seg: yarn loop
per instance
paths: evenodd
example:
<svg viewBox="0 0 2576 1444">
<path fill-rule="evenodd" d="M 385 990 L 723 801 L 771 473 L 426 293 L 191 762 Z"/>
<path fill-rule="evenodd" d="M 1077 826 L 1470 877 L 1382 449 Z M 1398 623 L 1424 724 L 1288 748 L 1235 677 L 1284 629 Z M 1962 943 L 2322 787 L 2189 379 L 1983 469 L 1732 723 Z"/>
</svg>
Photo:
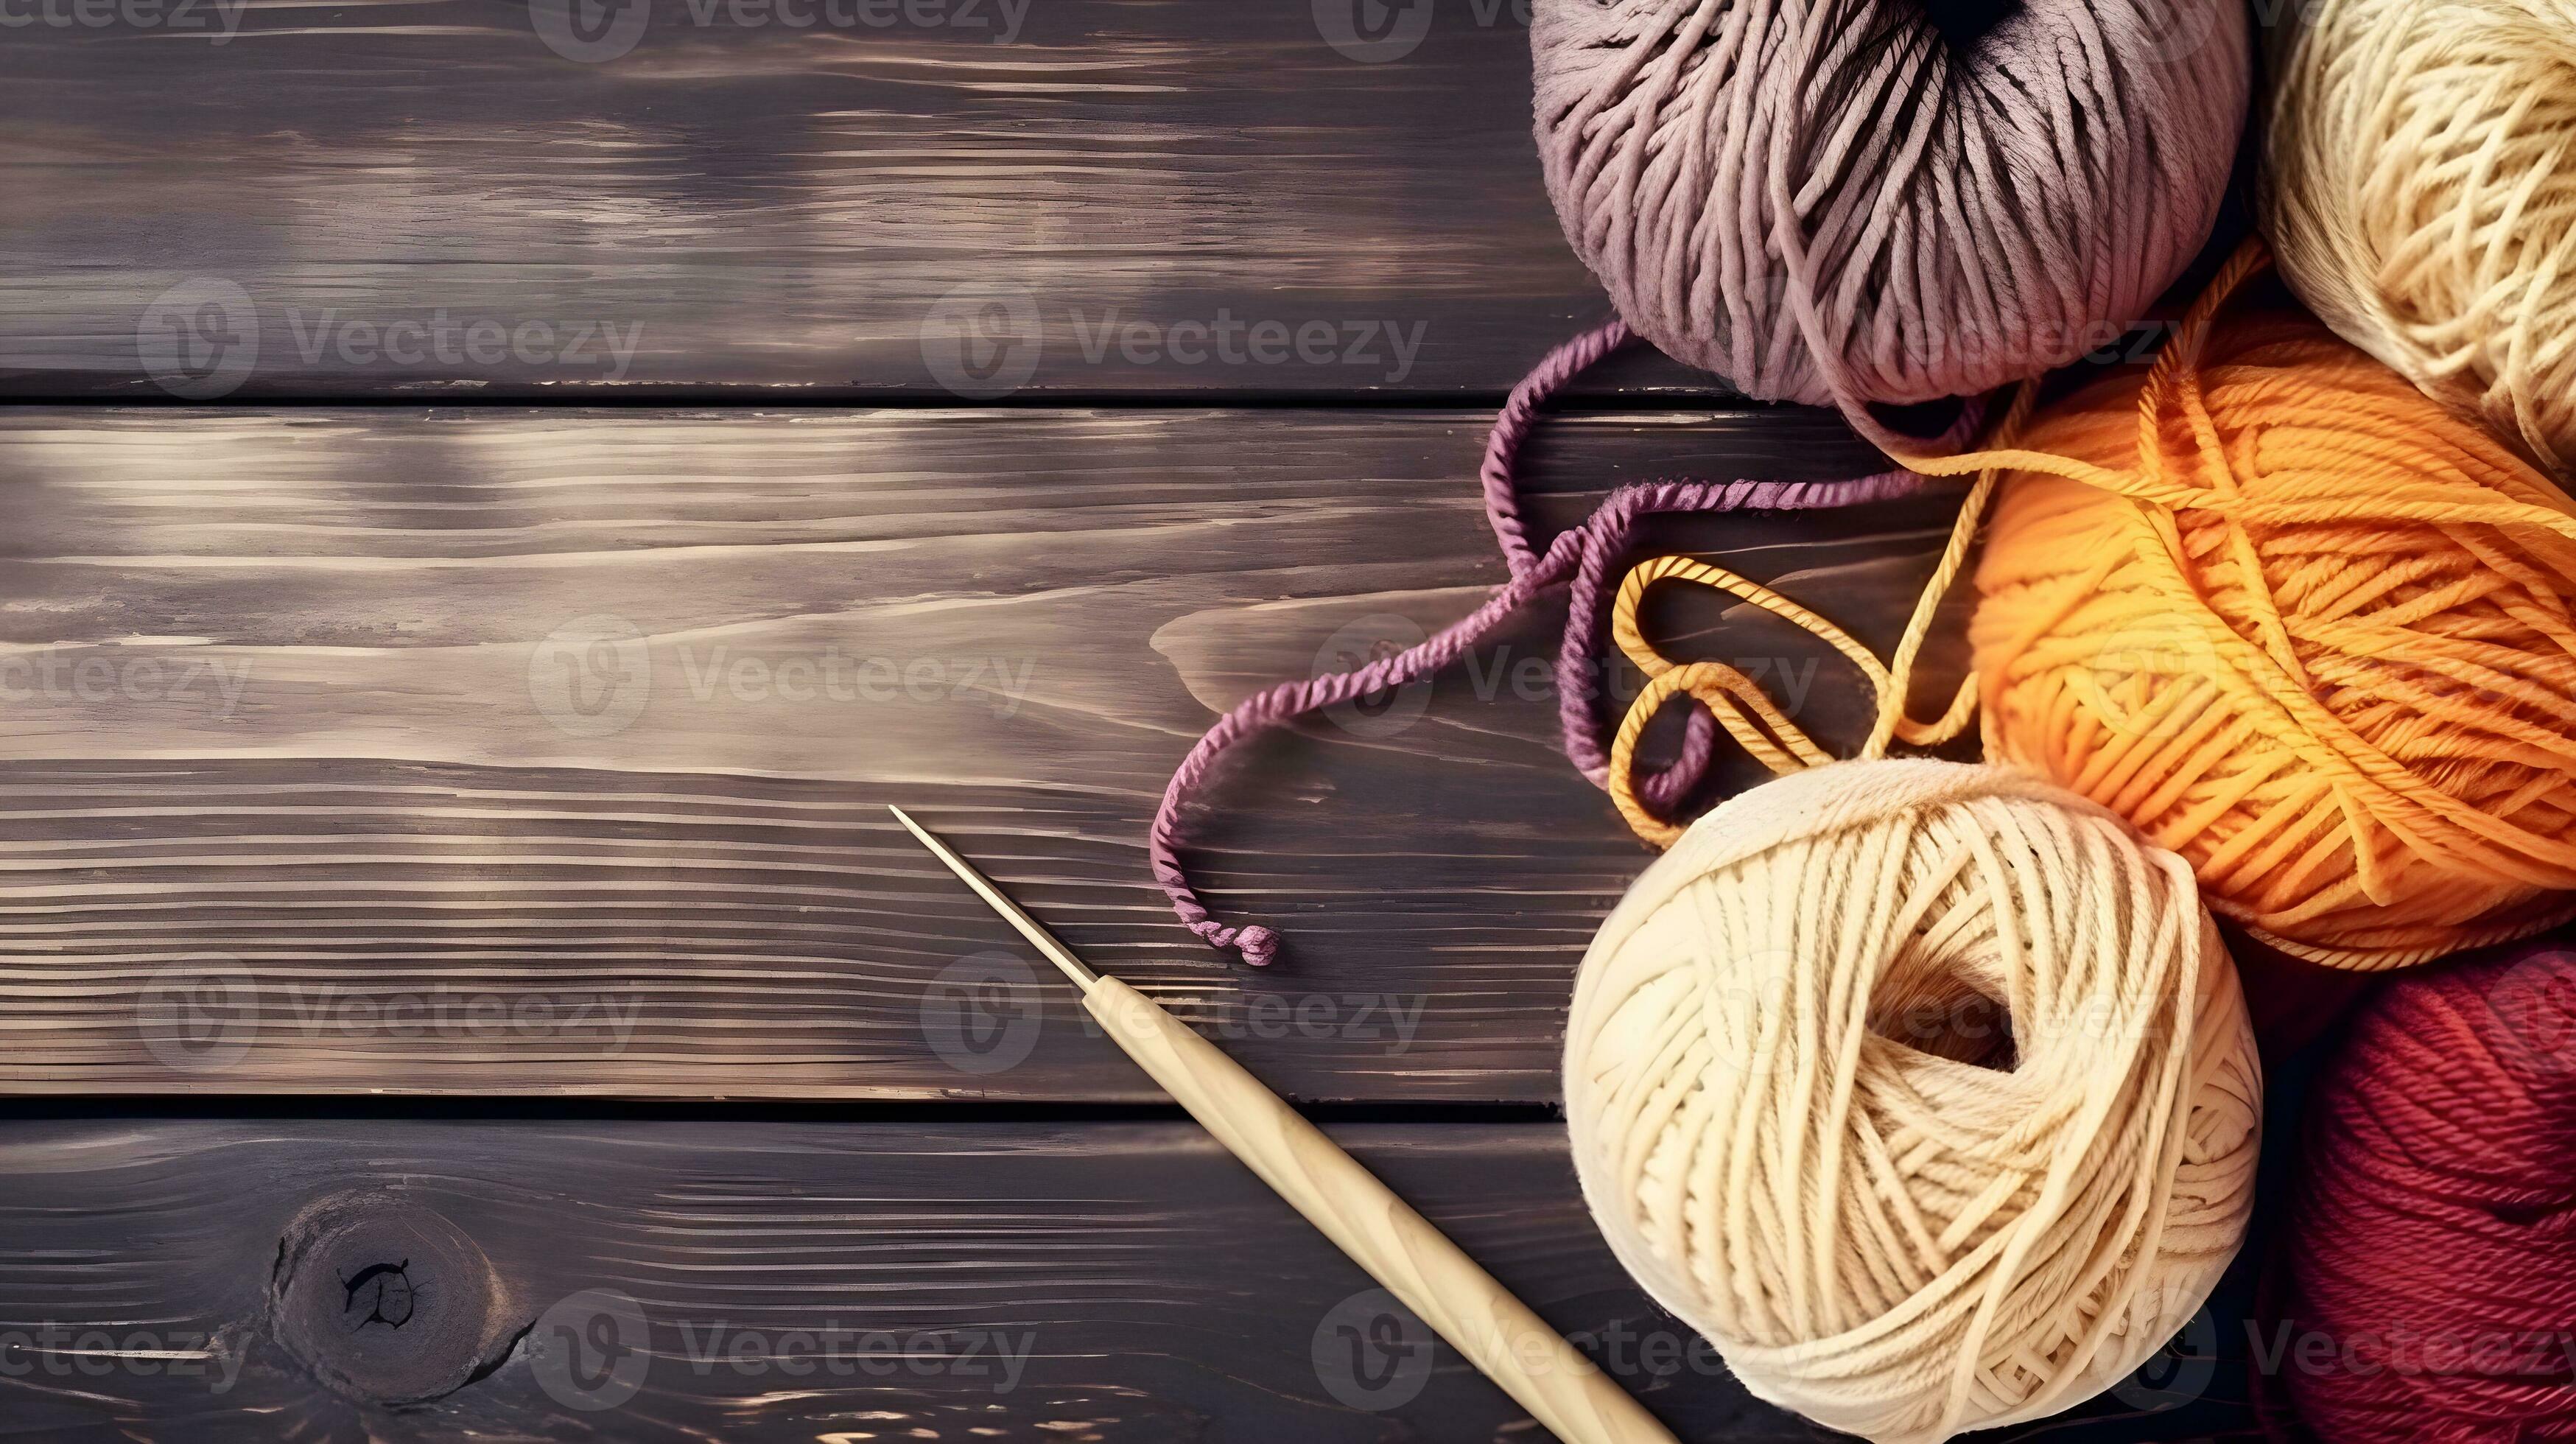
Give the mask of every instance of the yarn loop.
<svg viewBox="0 0 2576 1444">
<path fill-rule="evenodd" d="M 1672 576 L 1718 585 L 1801 622 L 1862 663 L 1882 697 L 1882 722 L 1864 756 L 1896 740 L 1938 742 L 1965 724 L 1965 697 L 1932 729 L 1904 722 L 1896 707 L 1938 599 L 1993 498 L 1970 636 L 1985 749 L 2111 808 L 2195 864 L 2208 904 L 2294 956 L 2345 968 L 2384 969 L 2534 933 L 2576 913 L 2576 505 L 2526 462 L 2302 315 L 2230 305 L 2266 263 L 2251 244 L 2224 268 L 2143 378 L 2111 382 L 2033 414 L 2026 389 L 1991 447 L 1957 456 L 1904 458 L 1921 474 L 1979 472 L 1941 565 L 1889 668 L 1751 582 L 1692 563 L 1647 563 L 1614 605 L 1613 633 L 1654 679 L 1619 729 L 1627 739 L 1677 690 L 1720 710 L 1739 739 L 1744 680 L 1708 663 L 1677 667 L 1640 641 L 1633 613 L 1644 585 Z M 1615 780 L 1612 793 L 1641 837 L 1668 842 L 1675 826 Z M 1814 749 L 1800 737 L 1752 748 L 1775 768 Z"/>
<path fill-rule="evenodd" d="M 1224 752 L 1246 737 L 1312 711 L 1402 685 L 1446 667 L 1516 612 L 1557 587 L 1568 588 L 1567 618 L 1556 671 L 1563 744 L 1570 759 L 1598 786 L 1610 776 L 1599 706 L 1601 683 L 1592 666 L 1608 573 L 1644 517 L 1667 513 L 1828 508 L 1907 496 L 1924 485 L 1922 476 L 1898 469 L 1848 481 L 1811 483 L 1669 480 L 1627 486 L 1614 491 L 1583 524 L 1554 538 L 1542 553 L 1532 546 L 1520 510 L 1513 473 L 1526 435 L 1545 401 L 1630 338 L 1625 326 L 1615 322 L 1562 344 L 1518 386 L 1496 418 L 1480 471 L 1489 521 L 1511 575 L 1472 615 L 1402 652 L 1345 672 L 1277 684 L 1235 705 L 1195 743 L 1168 783 L 1148 836 L 1149 865 L 1185 926 L 1215 948 L 1235 948 L 1254 966 L 1271 962 L 1279 942 L 1266 926 L 1234 928 L 1215 920 L 1192 888 L 1178 855 L 1183 809 Z M 1626 781 L 1658 806 L 1671 807 L 1698 781 L 1713 750 L 1714 724 L 1702 714 L 1693 718 L 1680 758 L 1667 772 Z M 1951 448 L 1975 432 L 1983 409 L 1972 403 L 1932 445 Z"/>
</svg>

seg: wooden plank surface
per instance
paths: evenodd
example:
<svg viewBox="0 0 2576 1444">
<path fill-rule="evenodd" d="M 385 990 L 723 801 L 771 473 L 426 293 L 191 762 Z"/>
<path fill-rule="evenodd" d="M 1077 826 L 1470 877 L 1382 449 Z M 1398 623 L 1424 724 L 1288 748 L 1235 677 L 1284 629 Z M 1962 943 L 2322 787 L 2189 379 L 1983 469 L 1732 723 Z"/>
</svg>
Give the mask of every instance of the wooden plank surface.
<svg viewBox="0 0 2576 1444">
<path fill-rule="evenodd" d="M 1610 314 L 1545 201 L 1531 136 L 1525 4 L 1493 0 L 1389 8 L 1356 0 L 615 0 L 597 48 L 547 19 L 591 0 L 289 0 L 64 0 L 1 43 L 0 394 L 61 397 L 795 397 L 1502 393 L 1552 343 Z M 1631 387 L 1708 394 L 1711 378 L 1666 363 L 1625 369 Z M 1352 28 L 1374 14 L 1394 25 L 1380 44 Z"/>
<path fill-rule="evenodd" d="M 0 1140 L 0 1434 L 78 1444 L 477 1440 L 768 1441 L 1530 1441 L 1544 1436 L 1500 1393 L 1371 1294 L 1369 1281 L 1187 1123 L 951 1124 L 163 1120 L 13 1122 Z M 1337 1136 L 1691 1441 L 1787 1444 L 1826 1436 L 1748 1397 L 1708 1350 L 1627 1284 L 1584 1215 L 1557 1127 L 1445 1125 L 1341 1127 Z M 2244 1407 L 2243 1287 L 2233 1284 L 2172 1361 L 2065 1419 L 1997 1437 L 2098 1443 L 2255 1437 Z"/>
<path fill-rule="evenodd" d="M 1502 573 L 1470 479 L 1482 416 L 1429 413 L 373 411 L 13 412 L 0 430 L 0 892 L 0 1086 L 44 1092 L 577 1092 L 690 1097 L 868 1095 L 1137 1099 L 1155 1096 L 998 922 L 890 824 L 893 800 L 944 832 L 1093 960 L 1155 994 L 1298 1098 L 1553 1100 L 1562 1008 L 1581 947 L 1647 855 L 1555 749 L 1554 615 L 1539 616 L 1383 714 L 1326 719 L 1244 749 L 1191 828 L 1211 898 L 1286 931 L 1288 954 L 1266 973 L 1232 964 L 1180 931 L 1143 869 L 1142 834 L 1170 769 L 1220 709 L 1269 681 L 1327 670 L 1464 614 Z M 1570 524 L 1606 484 L 1663 474 L 1829 476 L 1858 462 L 1857 443 L 1811 412 L 1555 418 L 1530 458 L 1541 524 Z M 1931 499 L 1851 514 L 1724 518 L 1661 531 L 1813 598 L 1884 647 L 1952 505 Z M 1767 670 L 1796 715 L 1848 743 L 1866 727 L 1858 676 L 1783 623 L 1682 597 L 1660 623 L 1695 650 Z"/>
<path fill-rule="evenodd" d="M 1143 875 L 1142 832 L 1169 767 L 1220 708 L 1275 679 L 1344 665 L 1460 616 L 1500 575 L 1469 476 L 1493 398 L 1607 305 L 1560 239 L 1530 147 L 1525 13 L 1510 0 L 615 0 L 82 0 L 1 32 L 0 509 L 0 1090 L 23 1096 L 0 1135 L 0 1438 L 69 1441 L 609 1440 L 1528 1441 L 1541 1432 L 1176 1116 L 1023 948 L 882 818 L 896 800 L 941 829 L 1091 958 L 1145 988 L 1294 1098 L 1363 1103 L 1339 1136 L 1696 1444 L 1820 1438 L 1746 1393 L 1623 1277 L 1581 1209 L 1558 1125 L 1448 1102 L 1553 1103 L 1563 998 L 1583 942 L 1646 857 L 1554 749 L 1553 618 L 1537 616 L 1428 687 L 1246 749 L 1192 827 L 1212 900 L 1288 933 L 1279 968 L 1248 973 L 1189 941 Z M 1543 525 L 1569 525 L 1611 484 L 1665 475 L 1841 477 L 1874 458 L 1816 413 L 1723 408 L 1718 383 L 1638 350 L 1586 384 L 1624 407 L 1550 421 L 1530 460 Z M 1940 498 L 1859 515 L 1673 524 L 1654 534 L 1784 585 L 1883 647 L 1947 521 Z M 2243 1438 L 2246 1268 L 2191 1341 L 2206 1354 L 2013 1439 Z M 1681 646 L 1750 666 L 1829 740 L 1862 727 L 1856 679 L 1780 624 L 1685 595 L 1655 609 Z M 649 1118 L 560 1094 L 718 1101 Z M 448 1094 L 376 1110 L 327 1094 Z"/>
</svg>

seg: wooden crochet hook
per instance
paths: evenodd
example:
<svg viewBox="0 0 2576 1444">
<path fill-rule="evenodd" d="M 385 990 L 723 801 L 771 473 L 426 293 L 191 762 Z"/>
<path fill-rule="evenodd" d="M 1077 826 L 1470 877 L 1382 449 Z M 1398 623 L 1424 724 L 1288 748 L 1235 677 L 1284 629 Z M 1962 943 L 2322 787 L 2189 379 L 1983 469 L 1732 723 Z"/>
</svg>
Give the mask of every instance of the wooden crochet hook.
<svg viewBox="0 0 2576 1444">
<path fill-rule="evenodd" d="M 1218 1048 L 1128 985 L 1090 969 L 960 856 L 902 811 L 890 806 L 895 818 L 1080 988 L 1085 1007 L 1115 1041 L 1228 1150 L 1565 1444 L 1676 1444 L 1672 1435 L 1639 1404 L 1396 1194 Z"/>
</svg>

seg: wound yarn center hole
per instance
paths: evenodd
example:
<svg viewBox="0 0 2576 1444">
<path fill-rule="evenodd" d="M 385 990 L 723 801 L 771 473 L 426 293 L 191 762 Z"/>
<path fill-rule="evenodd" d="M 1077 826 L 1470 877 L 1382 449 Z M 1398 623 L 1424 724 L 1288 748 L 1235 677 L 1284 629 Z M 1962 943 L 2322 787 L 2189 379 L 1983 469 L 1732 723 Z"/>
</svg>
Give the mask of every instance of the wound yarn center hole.
<svg viewBox="0 0 2576 1444">
<path fill-rule="evenodd" d="M 2005 20 L 2021 10 L 2018 0 L 1923 0 L 1924 13 L 1954 50 L 1968 51 Z"/>
<path fill-rule="evenodd" d="M 1866 1023 L 1871 1033 L 1912 1050 L 1998 1072 L 2012 1073 L 2019 1059 L 2010 1012 L 2005 1003 L 1955 972 L 1926 970 L 1902 972 L 1883 980 L 1871 995 Z"/>
</svg>

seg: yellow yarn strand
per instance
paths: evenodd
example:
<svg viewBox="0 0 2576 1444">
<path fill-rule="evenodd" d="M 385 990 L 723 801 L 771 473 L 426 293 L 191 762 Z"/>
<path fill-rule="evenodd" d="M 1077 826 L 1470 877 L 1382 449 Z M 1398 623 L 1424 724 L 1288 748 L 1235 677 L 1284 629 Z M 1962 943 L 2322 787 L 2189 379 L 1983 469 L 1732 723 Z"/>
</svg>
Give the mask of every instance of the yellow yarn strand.
<svg viewBox="0 0 2576 1444">
<path fill-rule="evenodd" d="M 1987 755 L 2028 766 L 2117 811 L 2193 861 L 2213 905 L 2292 953 L 2345 967 L 2386 968 L 2532 932 L 2576 910 L 2576 691 L 2576 505 L 2506 447 L 2454 421 L 2305 320 L 2241 323 L 2214 343 L 2221 307 L 2269 258 L 2251 242 L 2227 264 L 2135 390 L 2134 441 L 2120 441 L 2118 412 L 2078 399 L 2032 428 L 2027 386 L 1988 451 L 1899 460 L 1926 475 L 1976 475 L 1940 563 L 1886 665 L 1827 620 L 1735 573 L 1683 557 L 1643 563 L 1619 589 L 1612 634 L 1650 680 L 1613 737 L 1612 798 L 1635 832 L 1668 846 L 1681 829 L 1644 809 L 1629 778 L 1638 734 L 1667 699 L 1690 694 L 1775 773 L 1829 760 L 1742 674 L 1714 663 L 1675 664 L 1644 640 L 1635 615 L 1648 588 L 1668 579 L 1723 589 L 1813 632 L 1860 668 L 1878 702 L 1864 757 L 1949 740 L 1982 708 Z M 1992 509 L 1972 673 L 1946 713 L 1930 724 L 1906 716 L 1907 684 L 1935 613 Z"/>
<path fill-rule="evenodd" d="M 1737 668 L 1714 662 L 1673 663 L 1645 640 L 1636 615 L 1645 593 L 1658 582 L 1677 579 L 1725 591 L 1806 629 L 1832 646 L 1861 670 L 1877 700 L 1872 732 L 1857 755 L 1865 760 L 1884 756 L 1891 742 L 1934 748 L 1958 736 L 1976 715 L 1976 677 L 1967 677 L 1941 717 L 1927 724 L 1908 716 L 1905 686 L 1942 602 L 1963 566 L 2001 471 L 1988 467 L 1972 483 L 1933 577 L 1922 592 L 1889 665 L 1832 622 L 1763 585 L 1734 572 L 1687 556 L 1669 556 L 1644 562 L 1626 574 L 1613 604 L 1612 637 L 1620 649 L 1649 679 L 1613 734 L 1609 765 L 1610 793 L 1622 816 L 1641 839 L 1669 847 L 1683 830 L 1647 810 L 1635 793 L 1633 753 L 1646 725 L 1672 696 L 1686 693 L 1705 705 L 1733 737 L 1777 776 L 1835 760 L 1774 705 L 1756 682 Z M 2036 387 L 2025 382 L 1997 434 L 2010 437 L 2026 419 Z"/>
</svg>

